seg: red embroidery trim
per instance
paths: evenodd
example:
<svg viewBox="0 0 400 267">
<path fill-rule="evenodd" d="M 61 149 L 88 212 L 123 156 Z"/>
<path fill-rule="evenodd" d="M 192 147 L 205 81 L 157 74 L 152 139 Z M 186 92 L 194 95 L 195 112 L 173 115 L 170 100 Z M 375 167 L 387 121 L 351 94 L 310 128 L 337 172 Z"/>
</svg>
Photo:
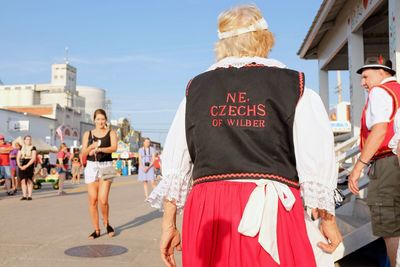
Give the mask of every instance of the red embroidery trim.
<svg viewBox="0 0 400 267">
<path fill-rule="evenodd" d="M 186 89 L 186 96 L 188 96 L 189 91 L 189 87 L 192 81 L 192 78 L 188 83 Z"/>
<path fill-rule="evenodd" d="M 300 96 L 302 96 L 304 91 L 304 74 L 301 72 L 299 72 L 299 82 L 300 92 Z"/>
<path fill-rule="evenodd" d="M 276 175 L 271 174 L 251 173 L 230 173 L 232 174 L 227 174 L 213 175 L 201 177 L 194 180 L 194 185 L 199 183 L 206 182 L 210 180 L 225 180 L 229 178 L 233 178 L 237 179 L 243 177 L 260 178 L 264 178 L 268 179 L 277 180 L 296 187 L 299 187 L 299 183 L 297 182 L 292 181 L 286 178 Z"/>
</svg>

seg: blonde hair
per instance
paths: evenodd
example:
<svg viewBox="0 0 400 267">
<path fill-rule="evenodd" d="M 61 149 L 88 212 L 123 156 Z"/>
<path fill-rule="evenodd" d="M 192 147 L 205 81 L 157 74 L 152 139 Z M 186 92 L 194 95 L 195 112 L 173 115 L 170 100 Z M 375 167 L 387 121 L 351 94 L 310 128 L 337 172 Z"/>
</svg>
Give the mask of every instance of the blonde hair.
<svg viewBox="0 0 400 267">
<path fill-rule="evenodd" d="M 258 31 L 250 32 L 220 40 L 215 45 L 215 52 L 217 61 L 229 56 L 246 57 L 246 56 L 251 57 L 257 56 L 262 57 L 267 57 L 275 42 L 273 34 L 268 30 L 260 30 Z M 218 18 L 218 26 L 219 32 L 225 32 L 240 28 L 249 26 L 253 24 L 263 17 L 260 10 L 256 6 L 250 5 L 242 5 L 230 9 L 221 13 Z"/>
</svg>

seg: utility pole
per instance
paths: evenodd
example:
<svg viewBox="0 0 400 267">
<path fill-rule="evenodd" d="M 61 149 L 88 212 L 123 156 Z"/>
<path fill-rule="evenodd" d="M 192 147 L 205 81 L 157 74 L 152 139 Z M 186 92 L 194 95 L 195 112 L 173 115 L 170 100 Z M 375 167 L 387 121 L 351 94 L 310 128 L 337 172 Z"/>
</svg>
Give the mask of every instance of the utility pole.
<svg viewBox="0 0 400 267">
<path fill-rule="evenodd" d="M 337 85 L 336 89 L 337 89 L 336 91 L 338 95 L 338 104 L 342 102 L 342 86 L 341 75 L 340 71 L 337 71 Z"/>
</svg>

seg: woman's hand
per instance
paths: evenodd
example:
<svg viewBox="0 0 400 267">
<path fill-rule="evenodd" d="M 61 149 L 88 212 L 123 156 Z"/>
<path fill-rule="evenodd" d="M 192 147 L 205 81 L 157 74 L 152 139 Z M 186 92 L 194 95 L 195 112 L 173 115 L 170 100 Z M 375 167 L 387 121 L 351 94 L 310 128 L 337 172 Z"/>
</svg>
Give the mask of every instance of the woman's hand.
<svg viewBox="0 0 400 267">
<path fill-rule="evenodd" d="M 87 154 L 90 156 L 94 156 L 95 152 L 96 153 L 95 149 L 91 149 L 93 150 L 89 150 L 91 151 Z"/>
<path fill-rule="evenodd" d="M 321 248 L 324 252 L 332 254 L 338 246 L 342 241 L 342 236 L 339 230 L 334 216 L 331 217 L 333 218 L 325 219 L 321 219 L 320 230 L 322 234 L 328 241 L 328 243 L 320 242 L 317 244 L 319 248 Z"/>
<path fill-rule="evenodd" d="M 97 148 L 98 144 L 97 142 L 93 142 L 92 144 L 88 146 L 88 150 L 89 149 L 93 150 Z"/>
<path fill-rule="evenodd" d="M 27 169 L 27 165 L 24 165 L 19 168 L 22 170 L 26 170 Z"/>
<path fill-rule="evenodd" d="M 174 251 L 175 249 L 179 251 L 181 251 L 181 243 L 180 245 L 181 240 L 179 231 L 174 227 L 169 227 L 171 228 L 164 229 L 161 236 L 160 247 L 161 257 L 166 266 L 171 267 L 175 267 L 176 265 L 175 259 L 174 256 Z"/>
</svg>

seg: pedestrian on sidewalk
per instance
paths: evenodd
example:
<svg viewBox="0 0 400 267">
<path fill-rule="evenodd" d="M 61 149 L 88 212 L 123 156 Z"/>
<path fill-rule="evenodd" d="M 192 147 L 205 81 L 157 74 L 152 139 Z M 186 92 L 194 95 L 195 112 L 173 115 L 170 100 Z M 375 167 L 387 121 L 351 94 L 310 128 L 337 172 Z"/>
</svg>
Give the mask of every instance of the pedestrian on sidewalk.
<svg viewBox="0 0 400 267">
<path fill-rule="evenodd" d="M 21 181 L 21 184 L 23 196 L 20 200 L 32 200 L 33 183 L 34 167 L 37 154 L 36 147 L 32 145 L 32 139 L 30 135 L 24 136 L 24 143 L 21 149 L 17 155 L 17 161 L 19 177 Z"/>
<path fill-rule="evenodd" d="M 94 112 L 93 120 L 94 118 L 95 129 L 85 132 L 82 139 L 82 158 L 87 157 L 87 164 L 84 171 L 85 183 L 88 184 L 88 192 L 89 210 L 94 231 L 88 238 L 91 239 L 99 238 L 100 234 L 98 207 L 99 204 L 101 211 L 104 225 L 109 236 L 114 236 L 114 231 L 109 222 L 109 201 L 108 201 L 111 184 L 116 174 L 115 167 L 113 166 L 112 153 L 117 150 L 117 137 L 116 132 L 107 126 L 107 117 L 106 113 L 103 109 L 99 109 Z"/>
<path fill-rule="evenodd" d="M 18 173 L 17 156 L 18 152 L 21 148 L 21 146 L 19 142 L 14 142 L 13 147 L 13 151 L 12 149 L 9 156 L 10 158 L 10 163 L 11 175 L 13 190 L 14 194 L 17 193 L 19 182 Z"/>
<path fill-rule="evenodd" d="M 192 79 L 186 89 L 186 96 L 179 107 L 167 136 L 163 152 L 163 178 L 148 198 L 152 206 L 164 208 L 160 246 L 161 256 L 166 266 L 176 266 L 174 250 L 182 250 L 182 267 L 216 266 L 240 266 L 297 267 L 334 266 L 332 254 L 341 241 L 341 235 L 336 224 L 334 198 L 338 172 L 336 166 L 333 135 L 328 116 L 321 100 L 315 92 L 305 88 L 303 72 L 288 69 L 283 63 L 267 57 L 274 44 L 274 37 L 260 11 L 256 6 L 244 5 L 223 12 L 218 19 L 219 40 L 215 46 L 217 61 L 205 72 Z M 320 231 L 304 213 L 303 200 L 306 207 L 314 208 L 313 214 L 320 217 Z M 176 222 L 177 212 L 183 208 L 182 242 Z"/>
<path fill-rule="evenodd" d="M 64 181 L 65 181 L 68 169 L 69 155 L 66 143 L 62 143 L 59 148 L 59 150 L 57 154 L 57 164 L 56 164 L 58 175 L 59 173 L 59 178 L 58 183 L 59 187 L 58 191 L 58 195 L 64 195 L 67 193 L 63 190 L 64 188 Z"/>
<path fill-rule="evenodd" d="M 155 180 L 158 181 L 159 181 L 162 175 L 161 171 L 162 167 L 161 157 L 159 152 L 157 151 L 155 154 L 154 162 L 155 176 Z"/>
<path fill-rule="evenodd" d="M 156 185 L 155 182 L 155 178 L 154 165 L 153 167 L 155 156 L 155 150 L 154 148 L 150 146 L 151 142 L 149 138 L 146 138 L 143 143 L 143 148 L 142 146 L 139 150 L 139 161 L 138 180 L 143 182 L 144 191 L 145 197 L 145 201 L 146 201 L 149 195 L 148 188 L 148 182 L 151 182 L 152 188 L 154 189 Z"/>
<path fill-rule="evenodd" d="M 0 135 L 0 176 L 2 176 L 5 180 L 5 187 L 8 195 L 13 195 L 14 193 L 14 189 L 12 189 L 12 179 L 10 167 L 10 160 L 9 155 L 12 150 L 12 145 L 8 143 L 5 142 L 5 139 L 3 135 Z"/>
<path fill-rule="evenodd" d="M 71 165 L 72 183 L 80 184 L 80 177 L 82 164 L 80 163 L 82 162 L 81 157 L 79 152 L 79 148 L 74 148 L 73 150 L 73 154 L 71 154 Z"/>
<path fill-rule="evenodd" d="M 395 77 L 396 72 L 392 67 L 392 62 L 381 55 L 373 57 L 366 58 L 365 65 L 360 68 L 356 73 L 361 74 L 361 84 L 366 90 L 368 95 L 364 109 L 362 114 L 360 136 L 360 146 L 361 152 L 349 178 L 349 188 L 353 194 L 358 195 L 359 193 L 358 181 L 364 169 L 370 167 L 368 174 L 369 178 L 367 202 L 370 209 L 373 234 L 384 239 L 388 256 L 390 260 L 391 266 L 396 266 L 396 256 L 400 238 L 400 225 L 399 221 L 400 215 L 400 173 L 399 162 L 392 149 L 396 149 L 398 144 L 392 144 L 391 139 L 395 138 L 395 115 L 400 106 L 400 86 Z"/>
</svg>

